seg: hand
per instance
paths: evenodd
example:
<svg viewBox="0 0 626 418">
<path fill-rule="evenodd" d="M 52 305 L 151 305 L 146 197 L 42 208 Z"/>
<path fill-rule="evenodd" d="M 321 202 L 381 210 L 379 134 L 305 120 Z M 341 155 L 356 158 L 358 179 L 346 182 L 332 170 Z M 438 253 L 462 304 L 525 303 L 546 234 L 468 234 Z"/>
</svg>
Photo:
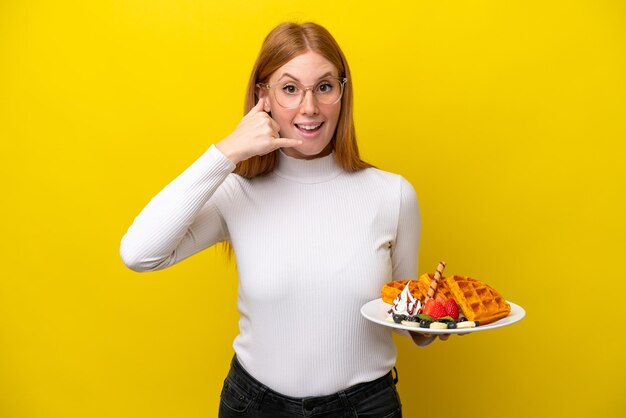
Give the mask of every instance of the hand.
<svg viewBox="0 0 626 418">
<path fill-rule="evenodd" d="M 217 144 L 216 147 L 228 158 L 235 163 L 246 160 L 253 156 L 267 154 L 279 148 L 292 147 L 302 144 L 301 140 L 285 138 L 281 138 L 279 134 L 279 125 L 263 110 L 265 105 L 265 98 L 261 98 L 257 104 L 243 117 L 237 127 L 232 133 Z"/>
<path fill-rule="evenodd" d="M 409 331 L 410 334 L 415 344 L 421 347 L 424 347 L 432 343 L 436 338 L 437 334 L 426 334 L 417 332 Z M 450 334 L 438 334 L 439 338 L 440 340 L 445 341 L 449 338 Z M 463 337 L 464 333 L 456 334 Z"/>
<path fill-rule="evenodd" d="M 409 331 L 411 337 L 416 345 L 421 346 L 419 347 L 424 347 L 432 343 L 436 338 L 438 334 L 426 334 L 417 332 Z M 439 334 L 439 338 L 444 341 L 448 339 L 450 334 Z"/>
</svg>

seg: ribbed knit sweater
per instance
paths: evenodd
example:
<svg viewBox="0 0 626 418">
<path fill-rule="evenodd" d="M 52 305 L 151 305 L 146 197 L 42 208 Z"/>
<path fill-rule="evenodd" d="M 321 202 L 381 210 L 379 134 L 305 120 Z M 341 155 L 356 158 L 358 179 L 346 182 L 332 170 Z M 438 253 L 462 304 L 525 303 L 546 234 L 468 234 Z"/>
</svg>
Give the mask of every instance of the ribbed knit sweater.
<svg viewBox="0 0 626 418">
<path fill-rule="evenodd" d="M 277 168 L 268 175 L 247 179 L 233 173 L 235 165 L 212 145 L 204 154 L 153 198 L 135 219 L 121 243 L 121 256 L 127 267 L 137 271 L 150 271 L 166 268 L 218 242 L 229 241 L 234 248 L 238 271 L 238 289 L 239 333 L 233 344 L 238 360 L 251 375 L 270 388 L 283 394 L 297 397 L 326 395 L 385 375 L 396 363 L 396 351 L 390 329 L 367 321 L 360 314 L 361 305 L 380 296 L 380 288 L 391 279 L 416 278 L 420 223 L 416 194 L 410 183 L 400 176 L 372 168 L 348 173 L 336 164 L 334 154 L 311 160 L 294 159 L 280 152 Z"/>
</svg>

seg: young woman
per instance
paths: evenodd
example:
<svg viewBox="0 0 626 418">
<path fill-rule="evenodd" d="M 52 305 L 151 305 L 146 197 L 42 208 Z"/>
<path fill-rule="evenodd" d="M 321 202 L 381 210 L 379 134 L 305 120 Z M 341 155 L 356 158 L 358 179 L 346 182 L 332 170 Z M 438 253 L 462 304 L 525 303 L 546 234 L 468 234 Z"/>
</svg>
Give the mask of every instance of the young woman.
<svg viewBox="0 0 626 418">
<path fill-rule="evenodd" d="M 418 204 L 413 187 L 400 176 L 379 170 L 360 159 L 356 141 L 352 108 L 352 85 L 348 63 L 334 39 L 323 27 L 313 23 L 285 23 L 274 28 L 266 38 L 252 72 L 247 91 L 246 114 L 231 135 L 209 147 L 205 153 L 150 201 L 133 223 L 122 240 L 121 256 L 128 267 L 139 272 L 163 269 L 217 243 L 226 243 L 236 256 L 239 278 L 238 298 L 239 334 L 233 343 L 235 354 L 221 394 L 220 417 L 253 417 L 342 416 L 393 417 L 402 415 L 392 370 L 397 357 L 390 329 L 366 321 L 359 313 L 362 304 L 379 297 L 381 287 L 391 279 L 416 278 L 420 223 Z M 412 338 L 419 345 L 429 344 L 433 338 L 413 333 Z"/>
</svg>

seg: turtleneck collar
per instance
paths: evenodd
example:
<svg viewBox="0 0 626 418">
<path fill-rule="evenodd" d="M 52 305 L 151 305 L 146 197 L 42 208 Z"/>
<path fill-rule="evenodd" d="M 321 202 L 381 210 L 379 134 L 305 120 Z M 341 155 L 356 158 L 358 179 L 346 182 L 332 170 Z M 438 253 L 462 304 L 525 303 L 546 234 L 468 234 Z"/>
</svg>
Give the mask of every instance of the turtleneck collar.
<svg viewBox="0 0 626 418">
<path fill-rule="evenodd" d="M 278 151 L 278 163 L 274 171 L 276 175 L 282 178 L 296 182 L 309 184 L 325 182 L 331 180 L 339 175 L 344 170 L 335 162 L 335 155 L 334 151 L 330 154 L 326 156 L 309 160 L 293 158 L 287 155 L 281 150 Z"/>
</svg>

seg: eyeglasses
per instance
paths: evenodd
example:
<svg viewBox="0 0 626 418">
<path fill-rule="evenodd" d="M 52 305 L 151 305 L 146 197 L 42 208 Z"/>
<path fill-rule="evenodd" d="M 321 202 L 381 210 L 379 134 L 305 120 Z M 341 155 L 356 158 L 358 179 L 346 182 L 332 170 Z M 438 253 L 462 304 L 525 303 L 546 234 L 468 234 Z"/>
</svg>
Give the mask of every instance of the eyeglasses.
<svg viewBox="0 0 626 418">
<path fill-rule="evenodd" d="M 279 82 L 275 84 L 258 83 L 256 87 L 267 89 L 273 94 L 276 101 L 280 106 L 289 109 L 293 109 L 299 107 L 303 101 L 307 91 L 310 90 L 319 104 L 328 105 L 336 104 L 342 97 L 345 83 L 347 82 L 347 78 L 338 78 L 332 77 L 323 79 L 313 86 L 304 86 L 296 81 L 288 80 Z"/>
</svg>

